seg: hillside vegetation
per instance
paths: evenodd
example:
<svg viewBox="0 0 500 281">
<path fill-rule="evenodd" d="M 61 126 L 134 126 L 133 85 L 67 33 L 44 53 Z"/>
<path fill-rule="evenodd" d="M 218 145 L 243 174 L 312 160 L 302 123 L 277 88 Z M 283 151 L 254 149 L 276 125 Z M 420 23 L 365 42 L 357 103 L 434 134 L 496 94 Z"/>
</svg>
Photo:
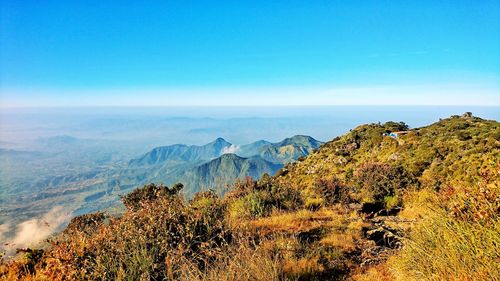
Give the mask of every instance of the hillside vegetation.
<svg viewBox="0 0 500 281">
<path fill-rule="evenodd" d="M 466 114 L 445 119 L 426 127 L 411 130 L 403 123 L 372 124 L 359 126 L 348 133 L 322 145 L 318 150 L 280 169 L 275 176 L 264 175 L 258 182 L 249 178 L 238 181 L 221 198 L 213 191 L 198 192 L 190 201 L 182 197 L 182 184 L 167 187 L 159 184 L 147 184 L 122 198 L 127 211 L 117 218 L 101 213 L 89 214 L 74 218 L 63 232 L 52 238 L 41 249 L 19 249 L 19 256 L 0 265 L 0 279 L 11 280 L 500 280 L 500 186 L 500 124 Z M 397 138 L 383 135 L 402 131 Z"/>
</svg>

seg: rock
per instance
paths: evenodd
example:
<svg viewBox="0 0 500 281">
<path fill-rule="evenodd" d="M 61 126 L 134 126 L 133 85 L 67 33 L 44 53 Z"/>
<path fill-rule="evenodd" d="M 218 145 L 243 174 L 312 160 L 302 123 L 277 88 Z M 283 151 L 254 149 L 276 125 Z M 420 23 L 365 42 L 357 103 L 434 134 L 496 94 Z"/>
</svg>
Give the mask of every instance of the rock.
<svg viewBox="0 0 500 281">
<path fill-rule="evenodd" d="M 335 160 L 335 164 L 339 165 L 343 165 L 347 164 L 348 160 L 344 157 L 341 156 L 339 157 Z"/>
<path fill-rule="evenodd" d="M 354 141 L 353 142 L 344 144 L 339 148 L 336 149 L 336 152 L 344 156 L 350 155 L 353 151 L 359 148 L 359 144 Z"/>
<path fill-rule="evenodd" d="M 399 154 L 398 153 L 395 153 L 391 154 L 388 158 L 389 161 L 395 161 L 399 158 Z"/>
<path fill-rule="evenodd" d="M 367 245 L 363 250 L 360 257 L 360 262 L 361 260 L 360 266 L 362 267 L 374 265 L 382 263 L 386 261 L 389 257 L 395 253 L 395 250 L 387 248 L 388 247 L 378 246 L 371 246 Z"/>
<path fill-rule="evenodd" d="M 469 119 L 473 117 L 473 116 L 472 112 L 465 112 L 461 117 L 465 119 Z"/>
<path fill-rule="evenodd" d="M 395 234 L 396 232 L 395 230 L 385 227 L 378 227 L 378 228 L 370 230 L 366 232 L 366 237 L 370 240 L 374 241 L 377 246 L 387 247 L 392 249 L 399 248 L 401 245 L 401 241 L 400 237 Z"/>
</svg>

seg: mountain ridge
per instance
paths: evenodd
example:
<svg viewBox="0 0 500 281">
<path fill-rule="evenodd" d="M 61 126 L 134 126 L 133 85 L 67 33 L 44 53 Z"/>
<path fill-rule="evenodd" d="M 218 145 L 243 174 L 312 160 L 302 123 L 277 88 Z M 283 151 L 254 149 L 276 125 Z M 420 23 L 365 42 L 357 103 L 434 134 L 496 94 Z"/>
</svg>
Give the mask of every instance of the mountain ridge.
<svg viewBox="0 0 500 281">
<path fill-rule="evenodd" d="M 157 147 L 139 157 L 129 161 L 129 165 L 132 166 L 148 165 L 159 164 L 165 161 L 170 160 L 189 161 L 208 160 L 220 156 L 224 148 L 231 146 L 231 144 L 222 138 L 219 137 L 213 141 L 204 145 L 193 145 L 177 144 Z"/>
</svg>

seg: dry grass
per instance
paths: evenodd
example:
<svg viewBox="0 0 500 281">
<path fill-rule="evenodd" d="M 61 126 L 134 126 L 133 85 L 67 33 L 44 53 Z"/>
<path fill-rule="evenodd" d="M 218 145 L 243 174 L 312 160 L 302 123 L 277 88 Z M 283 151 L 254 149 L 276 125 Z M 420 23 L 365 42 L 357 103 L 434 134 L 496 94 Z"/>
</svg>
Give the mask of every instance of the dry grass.
<svg viewBox="0 0 500 281">
<path fill-rule="evenodd" d="M 433 214 L 433 208 L 439 204 L 439 200 L 435 192 L 429 189 L 424 189 L 419 191 L 411 191 L 407 192 L 404 196 L 404 200 L 405 204 L 404 209 L 399 213 L 399 217 L 412 220 L 421 219 L 429 216 Z"/>
<path fill-rule="evenodd" d="M 184 280 L 229 281 L 237 280 L 246 281 L 264 281 L 293 280 L 285 277 L 283 270 L 283 259 L 278 255 L 265 247 L 251 245 L 247 243 L 242 243 L 237 247 L 233 247 L 227 250 L 224 256 L 218 260 L 206 270 L 200 270 L 195 266 L 191 266 L 188 261 L 182 269 L 182 274 L 179 279 Z"/>
<path fill-rule="evenodd" d="M 498 251 L 500 243 L 500 224 L 484 226 L 473 222 L 464 222 L 442 216 L 436 216 L 419 224 L 411 233 L 405 247 L 400 254 L 392 258 L 390 263 L 399 280 L 500 280 L 500 252 Z"/>
<path fill-rule="evenodd" d="M 413 194 L 411 203 L 402 215 L 415 218 L 417 214 L 422 218 L 411 230 L 408 238 L 403 249 L 400 253 L 389 260 L 389 264 L 397 280 L 500 280 L 500 254 L 498 250 L 500 246 L 500 213 L 488 212 L 487 220 L 479 218 L 487 211 L 498 210 L 498 187 L 481 185 L 474 190 L 466 189 L 459 191 L 455 190 L 456 194 L 447 194 L 447 200 L 439 204 L 439 200 L 442 196 L 423 191 Z M 467 209 L 461 209 L 459 214 L 454 206 L 466 205 Z M 483 193 L 496 195 L 483 198 Z M 472 200 L 478 196 L 483 200 Z"/>
<path fill-rule="evenodd" d="M 316 228 L 322 228 L 338 226 L 342 225 L 344 218 L 337 210 L 324 208 L 317 211 L 302 210 L 295 212 L 286 213 L 258 219 L 254 220 L 248 222 L 247 226 L 254 231 L 262 235 L 273 233 L 299 233 L 309 231 Z"/>
<path fill-rule="evenodd" d="M 395 280 L 394 276 L 393 275 L 390 271 L 386 264 L 381 264 L 374 266 L 370 267 L 364 271 L 362 272 L 353 274 L 352 279 L 355 281 L 391 281 Z"/>
<path fill-rule="evenodd" d="M 309 277 L 325 271 L 325 267 L 317 261 L 320 259 L 316 257 L 311 258 L 287 259 L 284 265 L 284 271 L 289 279 L 297 279 L 301 277 L 303 281 L 305 279 L 306 281 Z"/>
<path fill-rule="evenodd" d="M 353 237 L 351 234 L 339 233 L 330 233 L 327 235 L 322 240 L 321 238 L 320 244 L 324 246 L 329 246 L 338 248 L 342 249 L 342 251 L 346 252 L 350 252 L 354 250 L 356 247 Z"/>
</svg>

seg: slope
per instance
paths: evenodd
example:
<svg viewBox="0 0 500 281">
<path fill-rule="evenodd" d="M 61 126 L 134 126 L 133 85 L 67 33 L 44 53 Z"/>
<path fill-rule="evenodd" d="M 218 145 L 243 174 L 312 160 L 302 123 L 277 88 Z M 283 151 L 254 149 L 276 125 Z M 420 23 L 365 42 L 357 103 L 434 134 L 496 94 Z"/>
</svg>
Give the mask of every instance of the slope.
<svg viewBox="0 0 500 281">
<path fill-rule="evenodd" d="M 185 185 L 187 194 L 193 194 L 198 191 L 202 190 L 215 189 L 219 190 L 234 182 L 237 179 L 242 179 L 246 177 L 250 177 L 256 179 L 260 178 L 263 173 L 274 174 L 284 165 L 268 162 L 258 157 L 244 158 L 236 155 L 228 153 L 185 172 L 185 173 L 177 180 Z"/>
</svg>

